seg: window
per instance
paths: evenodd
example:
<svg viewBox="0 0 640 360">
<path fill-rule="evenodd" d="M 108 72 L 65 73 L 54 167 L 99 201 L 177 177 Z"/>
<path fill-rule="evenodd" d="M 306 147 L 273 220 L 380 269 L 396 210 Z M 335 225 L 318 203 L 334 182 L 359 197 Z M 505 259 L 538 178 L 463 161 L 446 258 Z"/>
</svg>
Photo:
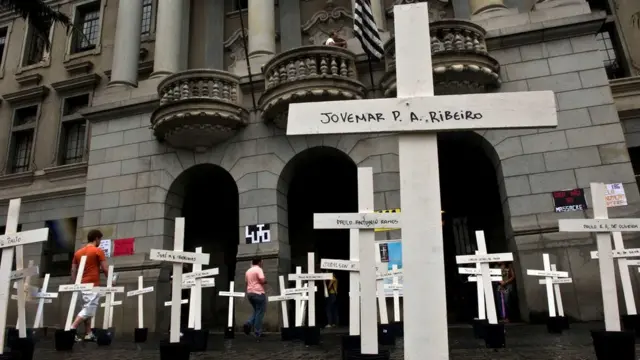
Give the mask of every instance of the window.
<svg viewBox="0 0 640 360">
<path fill-rule="evenodd" d="M 4 52 L 7 42 L 8 33 L 8 29 L 9 28 L 5 27 L 4 28 L 0 28 L 0 63 L 3 63 L 4 59 Z"/>
<path fill-rule="evenodd" d="M 142 9 L 142 15 L 141 32 L 142 36 L 149 36 L 151 33 L 152 24 L 153 6 L 153 0 L 143 0 Z"/>
<path fill-rule="evenodd" d="M 34 139 L 37 120 L 39 113 L 39 109 L 38 104 L 17 109 L 14 112 L 11 131 L 8 167 L 9 173 L 19 173 L 29 171 L 32 157 L 32 151 L 34 144 Z"/>
<path fill-rule="evenodd" d="M 77 218 L 66 218 L 68 219 L 51 220 L 45 221 L 45 227 L 49 228 L 49 234 L 48 239 L 44 246 L 43 253 L 44 260 L 40 262 L 44 265 L 44 271 L 41 272 L 41 275 L 48 273 L 52 276 L 64 276 L 69 274 L 71 267 L 76 238 L 77 224 Z"/>
<path fill-rule="evenodd" d="M 640 147 L 629 147 L 628 150 L 630 159 L 636 180 L 636 181 L 640 187 Z"/>
<path fill-rule="evenodd" d="M 46 46 L 46 39 L 40 34 L 31 26 L 27 25 L 28 28 L 26 33 L 24 51 L 22 62 L 22 66 L 27 66 L 39 64 L 48 59 L 49 55 L 49 51 Z M 49 36 L 50 41 L 51 38 L 53 27 L 50 23 L 51 30 Z"/>
<path fill-rule="evenodd" d="M 235 11 L 248 9 L 248 0 L 232 0 L 231 3 L 231 11 Z"/>
<path fill-rule="evenodd" d="M 77 113 L 81 110 L 89 106 L 90 98 L 89 94 L 85 94 L 66 98 L 63 103 L 58 158 L 58 165 L 64 165 L 84 162 L 86 151 L 87 122 Z"/>
<path fill-rule="evenodd" d="M 604 64 L 609 79 L 614 79 L 624 77 L 627 75 L 624 67 L 622 64 L 622 60 L 619 49 L 621 49 L 615 28 L 615 24 L 609 23 L 604 26 L 602 31 L 596 35 L 596 39 Z"/>
<path fill-rule="evenodd" d="M 100 1 L 96 1 L 90 3 L 78 6 L 76 10 L 75 21 L 76 27 L 81 30 L 81 34 L 77 33 L 73 33 L 71 53 L 78 53 L 95 49 L 99 41 L 100 33 Z"/>
</svg>

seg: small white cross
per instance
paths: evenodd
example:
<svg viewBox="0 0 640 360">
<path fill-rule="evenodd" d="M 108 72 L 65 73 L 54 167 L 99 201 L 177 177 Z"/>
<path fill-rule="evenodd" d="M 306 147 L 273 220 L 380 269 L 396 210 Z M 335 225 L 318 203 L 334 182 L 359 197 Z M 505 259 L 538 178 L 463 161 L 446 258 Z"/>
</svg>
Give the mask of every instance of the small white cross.
<svg viewBox="0 0 640 360">
<path fill-rule="evenodd" d="M 289 280 L 295 280 L 299 279 L 303 281 L 307 281 L 311 286 L 315 286 L 315 281 L 330 280 L 334 275 L 330 273 L 315 273 L 315 263 L 314 259 L 315 257 L 313 252 L 308 252 L 308 274 L 289 274 Z M 309 303 L 308 316 L 308 321 L 307 323 L 309 327 L 316 327 L 315 318 L 315 296 L 309 296 L 308 303 Z"/>
<path fill-rule="evenodd" d="M 283 328 L 289 328 L 289 323 L 288 314 L 287 301 L 293 300 L 297 301 L 302 298 L 302 293 L 308 292 L 308 288 L 296 288 L 286 289 L 284 276 L 279 276 L 279 281 L 280 295 L 274 296 L 269 296 L 268 299 L 269 302 L 281 302 L 281 308 L 283 320 Z M 298 317 L 302 318 L 303 315 L 297 314 L 301 311 L 305 311 L 297 307 L 296 308 L 296 322 L 298 321 Z M 297 267 L 297 273 L 300 274 L 301 272 L 301 267 Z M 296 323 L 296 326 L 301 326 L 301 324 Z M 300 280 L 296 280 L 296 282 L 301 282 Z"/>
<path fill-rule="evenodd" d="M 138 297 L 138 328 L 144 328 L 144 323 L 143 318 L 144 310 L 143 295 L 150 292 L 154 291 L 154 286 L 143 288 L 144 284 L 143 283 L 143 277 L 141 274 L 138 278 L 138 289 L 127 292 L 127 297 L 131 297 L 136 296 Z"/>
<path fill-rule="evenodd" d="M 180 323 L 181 305 L 182 276 L 183 272 L 181 263 L 185 263 L 209 265 L 209 254 L 201 254 L 189 252 L 183 252 L 185 220 L 182 216 L 175 219 L 174 244 L 174 251 L 155 249 L 150 249 L 150 259 L 155 260 L 173 262 L 173 275 L 172 290 L 171 311 L 170 338 L 170 343 L 176 343 L 180 342 Z"/>
<path fill-rule="evenodd" d="M 36 315 L 34 321 L 34 328 L 44 328 L 44 305 L 47 301 L 52 302 L 51 298 L 52 299 L 58 297 L 58 293 L 53 292 L 49 293 L 47 291 L 50 277 L 50 273 L 46 273 L 44 278 L 42 286 L 40 292 L 36 294 L 35 298 L 39 299 L 38 304 Z"/>
<path fill-rule="evenodd" d="M 549 317 L 556 317 L 556 312 L 554 296 L 553 285 L 553 279 L 558 277 L 563 278 L 568 278 L 568 272 L 556 271 L 552 270 L 549 255 L 545 253 L 543 256 L 543 262 L 544 270 L 535 270 L 527 269 L 527 275 L 534 276 L 538 276 L 545 277 L 544 281 L 545 281 L 547 296 L 548 303 Z"/>
<path fill-rule="evenodd" d="M 202 265 L 195 263 L 191 273 L 183 274 L 183 284 L 187 281 L 193 281 L 194 285 L 190 287 L 190 299 L 189 306 L 188 327 L 197 330 L 201 330 L 202 325 L 201 321 L 202 317 L 202 278 L 209 276 L 218 275 L 220 269 L 216 268 L 209 269 L 202 271 Z M 198 254 L 202 254 L 202 247 L 197 247 L 194 251 Z"/>
<path fill-rule="evenodd" d="M 65 331 L 70 331 L 73 319 L 75 314 L 75 310 L 78 298 L 78 293 L 85 291 L 91 291 L 93 288 L 93 283 L 89 283 L 83 284 L 81 283 L 85 268 L 86 260 L 86 255 L 81 257 L 79 266 L 77 271 L 77 275 L 74 284 L 60 285 L 58 291 L 59 292 L 72 292 L 72 294 L 65 324 Z"/>
<path fill-rule="evenodd" d="M 241 298 L 245 296 L 245 292 L 234 292 L 234 281 L 231 281 L 229 286 L 229 290 L 228 292 L 222 291 L 219 292 L 219 296 L 225 296 L 229 297 L 228 314 L 228 328 L 234 329 L 233 328 L 233 320 L 234 310 L 233 312 L 234 304 L 234 297 L 239 297 Z"/>
<path fill-rule="evenodd" d="M 552 277 L 552 281 L 558 312 L 558 316 L 564 317 L 564 312 L 563 303 L 560 290 L 559 285 L 562 284 L 572 283 L 572 279 L 568 277 L 560 278 L 557 276 Z M 547 281 L 546 279 L 540 279 L 538 284 L 546 285 Z M 551 264 L 551 271 L 555 272 L 557 269 L 555 264 Z"/>
<path fill-rule="evenodd" d="M 477 262 L 475 268 L 463 267 L 459 267 L 458 270 L 459 274 L 468 274 L 473 275 L 468 277 L 468 282 L 476 282 L 477 298 L 478 316 L 478 320 L 486 320 L 486 314 L 487 312 L 485 303 L 484 288 L 481 271 L 481 263 Z M 491 281 L 502 281 L 501 273 L 501 269 L 489 269 Z M 478 250 L 474 253 L 478 254 Z M 495 275 L 499 277 L 493 276 Z"/>
<path fill-rule="evenodd" d="M 611 242 L 611 232 L 636 232 L 640 231 L 640 219 L 608 219 L 608 211 L 605 198 L 606 186 L 602 183 L 591 183 L 591 189 L 594 219 L 563 219 L 559 220 L 559 230 L 570 232 L 596 232 L 597 248 L 599 260 L 599 265 L 600 279 L 602 290 L 605 324 L 606 331 L 621 331 L 614 265 L 613 259 L 614 257 Z"/>
</svg>

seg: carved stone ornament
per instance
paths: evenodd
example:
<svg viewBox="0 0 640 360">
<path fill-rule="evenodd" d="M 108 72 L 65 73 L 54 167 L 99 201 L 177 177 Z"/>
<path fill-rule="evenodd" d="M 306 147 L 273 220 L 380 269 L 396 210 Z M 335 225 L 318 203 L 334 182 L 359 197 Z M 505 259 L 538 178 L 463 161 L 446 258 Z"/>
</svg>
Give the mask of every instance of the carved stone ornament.
<svg viewBox="0 0 640 360">
<path fill-rule="evenodd" d="M 430 22 L 436 21 L 449 18 L 454 18 L 454 13 L 452 5 L 450 0 L 394 0 L 394 5 L 386 9 L 387 16 L 392 18 L 393 10 L 393 6 L 398 5 L 408 4 L 422 2 L 428 2 L 429 6 L 429 18 Z"/>
<path fill-rule="evenodd" d="M 307 40 L 310 45 L 323 45 L 325 41 L 329 38 L 329 34 L 334 30 L 345 40 L 354 38 L 352 26 L 353 20 L 353 14 L 347 9 L 340 6 L 335 6 L 333 1 L 328 0 L 323 9 L 313 14 L 310 19 L 301 26 L 303 33 L 308 36 Z"/>
<path fill-rule="evenodd" d="M 230 71 L 235 68 L 236 61 L 243 61 L 246 59 L 245 55 L 245 51 L 244 44 L 242 40 L 242 30 L 243 29 L 239 28 L 223 43 L 225 52 L 231 53 L 229 55 L 231 62 L 229 66 Z M 248 29 L 244 29 L 245 37 L 248 37 Z"/>
</svg>

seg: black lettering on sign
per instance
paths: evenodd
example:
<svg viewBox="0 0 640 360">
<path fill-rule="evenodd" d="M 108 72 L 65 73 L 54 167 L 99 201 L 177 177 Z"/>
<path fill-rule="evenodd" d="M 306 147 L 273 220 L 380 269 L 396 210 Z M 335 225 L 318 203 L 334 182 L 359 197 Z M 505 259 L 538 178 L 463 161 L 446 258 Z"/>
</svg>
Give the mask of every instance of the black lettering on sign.
<svg viewBox="0 0 640 360">
<path fill-rule="evenodd" d="M 249 225 L 245 227 L 245 236 L 246 244 L 254 244 L 261 243 L 270 242 L 270 224 L 259 224 L 257 225 Z"/>
<path fill-rule="evenodd" d="M 331 112 L 326 112 L 320 113 L 320 120 L 321 124 L 341 123 L 359 123 L 384 122 L 390 119 L 395 122 L 402 122 L 403 117 L 407 117 L 407 113 L 403 114 L 400 110 L 394 110 L 387 113 L 380 113 L 362 112 L 358 113 L 344 112 L 337 113 Z M 460 110 L 458 111 L 430 111 L 426 114 L 421 114 L 414 112 L 408 112 L 408 117 L 411 122 L 438 123 L 450 121 L 473 120 L 479 120 L 483 118 L 483 113 L 466 110 Z"/>
</svg>

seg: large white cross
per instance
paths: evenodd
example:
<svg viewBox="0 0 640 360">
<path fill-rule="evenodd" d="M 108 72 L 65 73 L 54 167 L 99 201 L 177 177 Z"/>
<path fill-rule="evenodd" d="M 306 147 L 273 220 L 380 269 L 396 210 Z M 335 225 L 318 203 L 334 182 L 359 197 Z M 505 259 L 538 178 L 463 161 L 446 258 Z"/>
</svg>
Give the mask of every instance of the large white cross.
<svg viewBox="0 0 640 360">
<path fill-rule="evenodd" d="M 480 263 L 480 271 L 482 279 L 482 284 L 484 288 L 484 295 L 487 306 L 486 306 L 489 324 L 498 324 L 496 309 L 495 307 L 488 304 L 495 304 L 493 288 L 491 284 L 491 278 L 489 264 L 491 263 L 509 261 L 513 261 L 513 257 L 512 253 L 500 253 L 488 254 L 483 230 L 480 230 L 475 232 L 476 240 L 478 249 L 475 255 L 460 255 L 456 256 L 456 262 L 459 264 L 475 264 Z M 405 314 L 405 321 L 406 319 L 406 312 Z"/>
<path fill-rule="evenodd" d="M 268 299 L 269 302 L 281 302 L 281 308 L 283 320 L 283 328 L 288 328 L 289 326 L 288 314 L 287 301 L 292 300 L 297 300 L 301 295 L 288 294 L 286 293 L 285 280 L 283 275 L 279 275 L 279 281 L 280 295 L 274 296 L 269 296 Z M 298 311 L 296 308 L 296 314 Z"/>
<path fill-rule="evenodd" d="M 438 131 L 557 127 L 554 93 L 550 91 L 466 95 L 433 97 L 434 93 L 429 26 L 429 14 L 427 2 L 397 5 L 394 9 L 397 98 L 291 104 L 289 108 L 287 135 L 339 134 L 350 133 L 399 133 L 400 192 L 402 208 L 403 265 L 406 288 L 404 294 L 405 358 L 449 359 L 448 346 L 443 241 L 441 227 L 437 135 Z M 428 307 L 424 303 L 424 294 L 430 294 Z"/>
<path fill-rule="evenodd" d="M 555 275 L 552 279 L 553 288 L 558 312 L 558 316 L 563 317 L 565 316 L 564 312 L 563 303 L 560 290 L 559 285 L 562 284 L 572 283 L 572 278 L 568 277 L 561 278 Z M 552 272 L 557 272 L 556 264 L 551 264 L 550 267 Z M 546 285 L 548 280 L 544 279 L 540 279 L 539 282 L 540 285 Z"/>
<path fill-rule="evenodd" d="M 612 253 L 613 257 L 617 259 L 620 276 L 627 313 L 627 315 L 637 315 L 637 311 L 634 296 L 629 269 L 630 262 L 627 258 L 640 256 L 640 249 L 625 249 L 621 231 L 612 233 L 614 245 L 614 249 Z M 598 251 L 591 251 L 591 259 L 598 259 Z"/>
<path fill-rule="evenodd" d="M 478 320 L 486 320 L 486 309 L 484 291 L 484 287 L 482 279 L 481 267 L 481 263 L 477 262 L 475 268 L 465 267 L 459 267 L 458 270 L 459 274 L 469 274 L 468 281 L 471 282 L 476 282 L 477 298 L 478 316 Z M 501 281 L 501 269 L 490 269 L 490 275 L 492 281 Z M 478 250 L 474 253 L 478 254 Z"/>
<path fill-rule="evenodd" d="M 108 271 L 106 287 L 102 287 L 94 288 L 93 291 L 99 292 L 101 296 L 105 296 L 104 307 L 105 308 L 102 328 L 106 330 L 110 327 L 109 322 L 112 317 L 112 304 L 114 297 L 115 293 L 124 293 L 124 287 L 113 287 L 114 275 L 114 267 L 115 266 L 111 265 L 108 267 Z M 95 315 L 92 319 L 92 327 L 95 320 Z"/>
<path fill-rule="evenodd" d="M 5 229 L 5 234 L 0 236 L 0 248 L 2 248 L 2 255 L 0 261 L 0 354 L 3 354 L 5 337 L 5 327 L 10 296 L 10 279 L 13 265 L 14 251 L 14 247 L 17 261 L 16 266 L 16 271 L 23 269 L 24 254 L 22 246 L 28 244 L 46 241 L 49 233 L 49 229 L 45 228 L 21 232 L 17 232 L 18 222 L 21 203 L 21 199 L 11 199 L 9 205 Z M 26 324 L 25 295 L 23 291 L 18 291 L 18 310 L 19 338 L 26 338 Z M 23 289 L 23 280 L 18 279 L 18 289 Z"/>
<path fill-rule="evenodd" d="M 298 327 L 302 326 L 304 322 L 305 313 L 306 309 L 306 301 L 308 300 L 308 296 L 305 297 L 303 293 L 303 296 L 297 297 L 295 299 L 295 307 L 294 311 L 295 321 L 295 326 Z M 298 277 L 295 281 L 295 288 L 299 288 L 303 287 L 303 282 Z M 296 266 L 296 274 L 302 274 L 302 266 Z M 313 291 L 315 294 L 315 286 Z"/>
<path fill-rule="evenodd" d="M 370 315 L 376 312 L 376 290 L 377 286 L 375 254 L 376 249 L 374 232 L 376 228 L 399 228 L 399 213 L 374 213 L 374 203 L 373 172 L 372 168 L 358 168 L 357 178 L 358 184 L 358 203 L 359 213 L 339 214 L 314 214 L 314 229 L 359 229 L 359 238 L 358 242 L 360 277 L 359 276 L 360 289 L 350 292 L 350 297 L 356 297 L 357 293 L 360 298 L 360 314 L 361 350 L 363 354 L 378 354 L 377 325 L 377 318 Z"/>
<path fill-rule="evenodd" d="M 202 278 L 210 276 L 218 275 L 220 269 L 216 268 L 208 269 L 203 272 L 201 264 L 194 264 L 193 267 L 192 272 L 187 274 L 183 274 L 183 283 L 187 280 L 194 280 L 195 284 L 190 287 L 188 327 L 197 330 L 201 330 L 202 324 L 201 325 L 202 313 Z M 202 247 L 197 247 L 195 250 L 196 253 L 202 253 Z"/>
<path fill-rule="evenodd" d="M 553 282 L 553 278 L 568 278 L 568 272 L 558 271 L 552 270 L 549 255 L 545 253 L 543 256 L 543 264 L 544 270 L 537 270 L 527 269 L 527 275 L 534 276 L 545 277 L 544 281 L 546 286 L 548 305 L 549 317 L 556 317 L 556 311 L 554 295 Z"/>
<path fill-rule="evenodd" d="M 72 294 L 65 324 L 65 331 L 69 331 L 71 328 L 72 322 L 75 314 L 75 310 L 78 298 L 78 293 L 85 291 L 89 291 L 93 289 L 94 284 L 90 283 L 82 284 L 82 278 L 84 273 L 86 261 L 86 255 L 82 256 L 78 267 L 77 274 L 74 284 L 59 285 L 58 292 L 72 292 Z"/>
<path fill-rule="evenodd" d="M 234 301 L 234 297 L 244 298 L 245 294 L 244 292 L 234 292 L 234 281 L 231 281 L 229 287 L 229 291 L 220 291 L 218 296 L 224 296 L 229 297 L 228 314 L 228 322 L 227 327 L 233 330 Z"/>
<path fill-rule="evenodd" d="M 606 185 L 602 183 L 591 183 L 591 188 L 594 219 L 563 219 L 559 220 L 559 230 L 570 232 L 595 232 L 596 235 L 600 277 L 602 291 L 605 322 L 606 331 L 621 331 L 620 323 L 614 264 L 613 259 L 614 257 L 611 242 L 611 233 L 627 231 L 632 232 L 636 232 L 640 231 L 640 219 L 608 219 L 608 210 L 606 206 L 605 195 Z M 616 250 L 617 252 L 626 250 Z"/>
<path fill-rule="evenodd" d="M 50 277 L 50 273 L 46 273 L 44 278 L 42 286 L 40 292 L 36 294 L 35 298 L 39 299 L 36 314 L 34 321 L 34 328 L 44 328 L 44 305 L 47 301 L 52 303 L 52 299 L 58 297 L 58 293 L 53 292 L 49 293 L 47 291 Z"/>
<path fill-rule="evenodd" d="M 138 289 L 127 292 L 127 297 L 131 297 L 136 296 L 138 297 L 138 328 L 144 328 L 144 323 L 143 319 L 144 309 L 143 296 L 145 293 L 154 292 L 154 286 L 143 288 L 144 284 L 143 283 L 143 277 L 141 274 L 138 278 Z"/>
<path fill-rule="evenodd" d="M 175 219 L 174 244 L 174 251 L 155 249 L 150 249 L 150 259 L 155 260 L 173 262 L 173 275 L 171 309 L 170 343 L 176 343 L 180 342 L 180 325 L 181 303 L 182 277 L 182 263 L 209 265 L 209 254 L 201 254 L 189 252 L 183 252 L 185 220 L 182 216 Z"/>
<path fill-rule="evenodd" d="M 289 280 L 295 280 L 299 279 L 308 282 L 310 288 L 315 287 L 315 281 L 329 280 L 333 277 L 333 273 L 315 273 L 315 257 L 313 252 L 308 252 L 308 274 L 289 274 Z M 308 297 L 308 320 L 307 325 L 310 327 L 316 327 L 315 318 L 315 297 L 311 293 Z"/>
</svg>

